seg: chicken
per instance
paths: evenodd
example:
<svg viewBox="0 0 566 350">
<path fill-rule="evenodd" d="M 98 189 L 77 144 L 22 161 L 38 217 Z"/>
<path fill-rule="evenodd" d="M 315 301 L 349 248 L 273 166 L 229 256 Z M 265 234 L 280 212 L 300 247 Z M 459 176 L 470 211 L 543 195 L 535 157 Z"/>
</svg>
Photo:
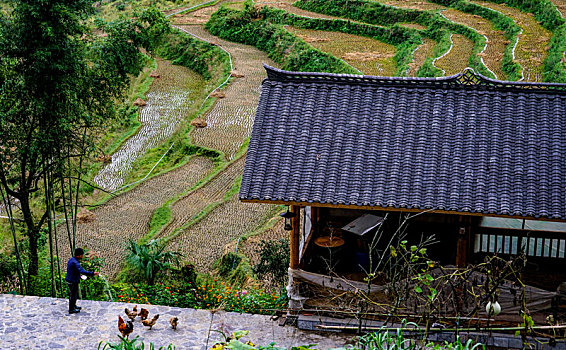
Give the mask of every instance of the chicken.
<svg viewBox="0 0 566 350">
<path fill-rule="evenodd" d="M 178 323 L 178 317 L 171 317 L 169 321 L 171 325 L 173 330 L 176 330 Z"/>
<path fill-rule="evenodd" d="M 155 325 L 156 321 L 159 317 L 159 314 L 157 314 L 150 320 L 143 320 L 142 323 L 144 326 L 149 327 L 149 330 L 151 330 L 154 325 Z"/>
<path fill-rule="evenodd" d="M 131 321 L 134 321 L 138 314 L 137 310 L 137 306 L 138 305 L 134 306 L 133 310 L 131 311 L 127 308 L 125 308 L 125 312 L 128 318 L 130 318 Z"/>
<path fill-rule="evenodd" d="M 141 309 L 138 315 L 142 320 L 146 320 L 149 314 L 148 310 L 144 308 L 141 308 Z"/>
<path fill-rule="evenodd" d="M 133 332 L 134 325 L 133 327 L 133 322 L 131 321 L 124 322 L 124 321 L 120 315 L 118 315 L 118 328 L 123 337 L 128 338 L 129 334 Z"/>
</svg>

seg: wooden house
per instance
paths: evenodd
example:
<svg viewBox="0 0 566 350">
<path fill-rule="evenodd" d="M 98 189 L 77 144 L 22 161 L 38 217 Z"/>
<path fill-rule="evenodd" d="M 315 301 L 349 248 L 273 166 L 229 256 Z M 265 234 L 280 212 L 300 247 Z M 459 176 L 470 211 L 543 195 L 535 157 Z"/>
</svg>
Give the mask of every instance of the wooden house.
<svg viewBox="0 0 566 350">
<path fill-rule="evenodd" d="M 317 284 L 336 289 L 353 290 L 367 285 L 361 276 L 368 268 L 368 242 L 379 232 L 382 241 L 380 253 L 384 255 L 403 218 L 412 215 L 403 232 L 404 241 L 415 242 L 433 233 L 438 242 L 428 248 L 428 257 L 445 265 L 464 266 L 482 261 L 489 254 L 509 257 L 523 252 L 528 261 L 521 277 L 530 285 L 533 300 L 545 300 L 536 310 L 548 310 L 566 276 L 566 84 L 496 81 L 476 74 L 470 69 L 451 77 L 433 78 L 382 77 L 281 71 L 266 65 L 267 77 L 264 81 L 247 155 L 239 197 L 242 202 L 289 205 L 291 257 L 289 289 L 292 308 L 307 308 L 309 298 L 301 292 L 300 283 Z"/>
</svg>

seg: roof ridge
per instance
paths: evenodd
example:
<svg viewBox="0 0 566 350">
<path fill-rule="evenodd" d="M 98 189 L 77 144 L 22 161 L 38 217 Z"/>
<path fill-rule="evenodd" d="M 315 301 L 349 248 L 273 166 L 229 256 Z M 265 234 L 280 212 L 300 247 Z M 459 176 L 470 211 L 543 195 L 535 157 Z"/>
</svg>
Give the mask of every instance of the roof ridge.
<svg viewBox="0 0 566 350">
<path fill-rule="evenodd" d="M 566 93 L 566 84 L 560 83 L 516 82 L 498 80 L 489 78 L 477 73 L 471 68 L 466 68 L 460 73 L 451 76 L 431 78 L 411 77 L 389 77 L 349 74 L 342 74 L 319 72 L 296 72 L 283 70 L 264 64 L 267 74 L 267 79 L 271 81 L 288 82 L 312 82 L 345 84 L 362 85 L 376 85 L 385 86 L 447 88 L 467 88 L 484 90 L 525 91 L 555 93 Z"/>
</svg>

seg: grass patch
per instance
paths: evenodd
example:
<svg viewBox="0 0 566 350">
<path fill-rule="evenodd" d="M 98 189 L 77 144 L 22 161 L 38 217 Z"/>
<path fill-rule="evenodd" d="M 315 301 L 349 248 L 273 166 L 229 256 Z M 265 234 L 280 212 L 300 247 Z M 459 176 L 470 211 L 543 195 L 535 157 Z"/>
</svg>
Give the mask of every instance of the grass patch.
<svg viewBox="0 0 566 350">
<path fill-rule="evenodd" d="M 171 210 L 168 206 L 164 205 L 164 206 L 158 208 L 154 211 L 149 225 L 150 225 L 148 235 L 151 238 L 157 231 L 171 220 Z M 144 239 L 140 241 L 140 245 L 141 244 L 147 243 L 148 239 Z"/>
</svg>

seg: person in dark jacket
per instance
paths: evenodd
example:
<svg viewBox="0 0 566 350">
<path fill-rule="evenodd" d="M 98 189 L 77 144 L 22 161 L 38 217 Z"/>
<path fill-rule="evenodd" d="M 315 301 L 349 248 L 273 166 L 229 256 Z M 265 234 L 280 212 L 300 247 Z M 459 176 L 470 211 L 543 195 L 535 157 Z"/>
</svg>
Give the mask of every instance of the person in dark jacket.
<svg viewBox="0 0 566 350">
<path fill-rule="evenodd" d="M 97 276 L 100 274 L 97 272 L 87 271 L 83 269 L 80 265 L 80 261 L 84 255 L 84 251 L 80 248 L 76 248 L 74 253 L 74 257 L 70 258 L 67 265 L 67 269 L 66 280 L 69 286 L 69 314 L 80 313 L 81 307 L 76 306 L 76 302 L 78 298 L 78 289 L 81 278 L 81 274 L 88 276 Z"/>
</svg>

